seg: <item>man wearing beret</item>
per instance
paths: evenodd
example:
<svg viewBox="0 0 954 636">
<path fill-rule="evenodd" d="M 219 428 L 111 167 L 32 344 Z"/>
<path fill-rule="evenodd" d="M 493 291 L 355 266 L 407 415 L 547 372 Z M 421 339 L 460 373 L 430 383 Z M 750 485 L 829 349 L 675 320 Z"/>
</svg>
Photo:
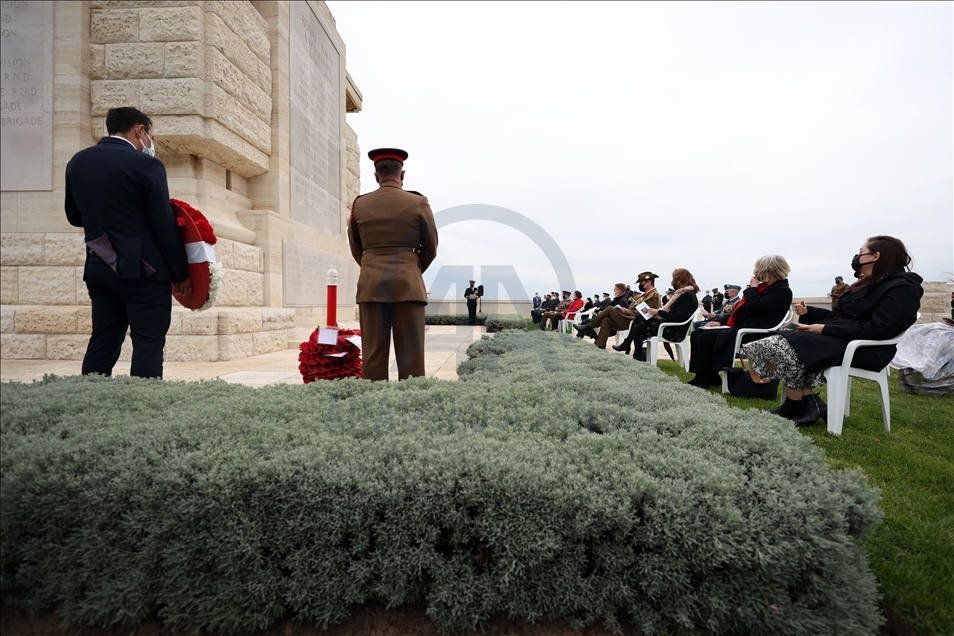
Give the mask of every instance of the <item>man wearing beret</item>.
<svg viewBox="0 0 954 636">
<path fill-rule="evenodd" d="M 725 301 L 719 311 L 707 312 L 702 313 L 703 319 L 693 323 L 693 328 L 698 329 L 712 321 L 716 321 L 726 325 L 730 315 L 741 298 L 741 286 L 730 284 L 724 285 L 725 293 Z"/>
<path fill-rule="evenodd" d="M 363 377 L 370 380 L 387 380 L 389 351 L 392 331 L 399 379 L 424 375 L 424 319 L 427 296 L 422 274 L 436 257 L 438 242 L 437 228 L 427 198 L 416 192 L 403 190 L 404 165 L 409 153 L 399 149 L 383 148 L 370 151 L 368 155 L 375 165 L 375 179 L 379 186 L 378 190 L 355 198 L 348 224 L 348 234 L 352 255 L 360 267 L 356 298 L 362 335 Z"/>
</svg>

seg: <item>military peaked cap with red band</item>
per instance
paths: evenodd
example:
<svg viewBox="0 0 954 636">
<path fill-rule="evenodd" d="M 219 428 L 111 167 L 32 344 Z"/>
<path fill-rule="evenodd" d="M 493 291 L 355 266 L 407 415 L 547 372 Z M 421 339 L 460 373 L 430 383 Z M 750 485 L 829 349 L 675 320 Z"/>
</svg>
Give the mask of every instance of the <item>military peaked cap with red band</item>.
<svg viewBox="0 0 954 636">
<path fill-rule="evenodd" d="M 403 150 L 394 148 L 380 148 L 369 151 L 368 154 L 369 158 L 375 163 L 382 160 L 391 159 L 401 162 L 403 164 L 409 156 L 407 152 Z"/>
</svg>

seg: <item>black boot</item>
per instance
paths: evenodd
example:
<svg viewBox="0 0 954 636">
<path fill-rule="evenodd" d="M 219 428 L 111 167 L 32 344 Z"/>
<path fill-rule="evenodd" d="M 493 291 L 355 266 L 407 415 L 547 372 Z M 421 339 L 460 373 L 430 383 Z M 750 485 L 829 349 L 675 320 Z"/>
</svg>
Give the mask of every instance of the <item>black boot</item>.
<svg viewBox="0 0 954 636">
<path fill-rule="evenodd" d="M 645 348 L 641 346 L 637 346 L 634 351 L 633 355 L 633 359 L 639 361 L 646 362 L 647 357 Z"/>
<path fill-rule="evenodd" d="M 806 405 L 802 416 L 794 419 L 795 426 L 805 426 L 812 425 L 821 420 L 825 420 L 827 416 L 827 405 L 820 397 L 813 393 L 802 400 Z"/>
<path fill-rule="evenodd" d="M 573 328 L 577 331 L 576 335 L 578 338 L 582 338 L 586 335 L 589 329 L 589 325 L 579 325 L 573 324 Z"/>
<path fill-rule="evenodd" d="M 630 345 L 631 341 L 629 339 L 625 339 L 620 345 L 613 345 L 612 348 L 616 351 L 620 352 L 629 353 Z"/>
<path fill-rule="evenodd" d="M 768 412 L 790 420 L 795 420 L 801 418 L 806 412 L 807 403 L 806 399 L 796 400 L 785 398 L 779 407 L 767 410 Z"/>
</svg>

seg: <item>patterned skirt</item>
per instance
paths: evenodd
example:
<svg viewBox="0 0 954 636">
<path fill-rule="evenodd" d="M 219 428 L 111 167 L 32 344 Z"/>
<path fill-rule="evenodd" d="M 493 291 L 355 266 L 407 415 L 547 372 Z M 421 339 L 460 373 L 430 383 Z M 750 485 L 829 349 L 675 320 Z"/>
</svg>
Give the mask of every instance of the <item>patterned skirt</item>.
<svg viewBox="0 0 954 636">
<path fill-rule="evenodd" d="M 787 339 L 780 335 L 774 335 L 743 345 L 742 348 L 750 364 L 750 369 L 763 377 L 777 379 L 786 386 L 795 390 L 802 390 L 822 386 L 827 382 L 823 371 L 809 373 L 805 371 L 805 367 L 796 352 Z M 774 367 L 774 372 L 769 368 L 768 363 Z"/>
</svg>

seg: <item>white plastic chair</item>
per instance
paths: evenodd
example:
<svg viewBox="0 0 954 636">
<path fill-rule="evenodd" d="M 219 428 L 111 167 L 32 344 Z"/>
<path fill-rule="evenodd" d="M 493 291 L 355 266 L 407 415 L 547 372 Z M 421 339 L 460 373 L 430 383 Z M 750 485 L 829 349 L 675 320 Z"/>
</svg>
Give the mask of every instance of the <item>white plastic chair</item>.
<svg viewBox="0 0 954 636">
<path fill-rule="evenodd" d="M 775 326 L 769 329 L 747 328 L 738 329 L 732 353 L 732 360 L 735 361 L 739 352 L 742 342 L 743 337 L 755 333 L 769 333 L 777 331 L 792 320 L 795 315 L 793 309 L 790 308 L 783 319 Z M 728 381 L 728 373 L 722 372 L 722 394 L 729 394 Z"/>
<path fill-rule="evenodd" d="M 906 329 L 889 340 L 854 340 L 848 344 L 841 365 L 824 369 L 828 387 L 828 410 L 826 420 L 828 432 L 841 436 L 844 418 L 850 415 L 851 386 L 853 377 L 872 380 L 879 384 L 885 431 L 890 433 L 890 407 L 887 381 L 888 379 L 887 366 L 878 372 L 869 371 L 851 366 L 856 350 L 863 347 L 894 345 L 900 341 L 908 330 Z"/>
<path fill-rule="evenodd" d="M 657 331 L 657 335 L 650 338 L 646 341 L 647 351 L 647 361 L 653 365 L 657 365 L 658 349 L 659 343 L 670 343 L 676 345 L 678 361 L 684 370 L 688 371 L 689 357 L 687 341 L 688 341 L 688 330 L 682 340 L 678 341 L 674 341 L 666 339 L 663 334 L 663 330 L 668 327 L 673 327 L 686 326 L 697 318 L 698 312 L 694 312 L 687 320 L 680 322 L 669 322 L 661 323 Z"/>
<path fill-rule="evenodd" d="M 558 326 L 558 332 L 572 335 L 576 334 L 573 328 L 574 324 L 578 325 L 582 324 L 582 319 L 584 315 L 592 315 L 593 310 L 589 310 L 585 311 L 579 311 L 570 313 L 566 319 L 560 319 Z"/>
</svg>

